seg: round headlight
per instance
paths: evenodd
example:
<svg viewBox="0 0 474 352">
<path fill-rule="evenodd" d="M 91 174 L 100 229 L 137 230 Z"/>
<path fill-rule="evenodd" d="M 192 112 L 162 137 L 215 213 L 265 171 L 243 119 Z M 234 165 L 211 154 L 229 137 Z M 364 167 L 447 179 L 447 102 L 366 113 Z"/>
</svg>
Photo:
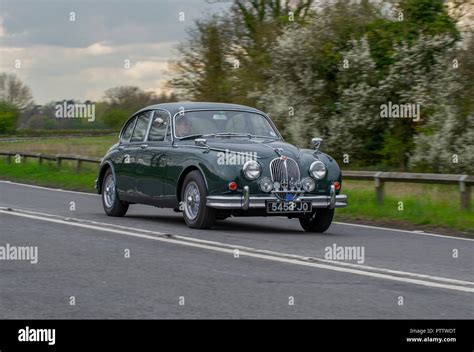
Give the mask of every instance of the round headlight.
<svg viewBox="0 0 474 352">
<path fill-rule="evenodd" d="M 323 179 L 326 175 L 327 171 L 326 167 L 324 163 L 318 160 L 313 162 L 310 166 L 309 171 L 310 176 L 317 180 Z"/>
<path fill-rule="evenodd" d="M 262 191 L 267 193 L 271 191 L 272 191 L 273 187 L 273 183 L 271 179 L 267 177 L 264 177 L 260 182 L 259 184 L 260 188 Z"/>
<path fill-rule="evenodd" d="M 261 172 L 261 167 L 259 163 L 257 161 L 253 160 L 248 160 L 243 166 L 243 173 L 245 177 L 249 180 L 254 180 L 258 178 L 260 176 Z"/>
<path fill-rule="evenodd" d="M 308 177 L 301 181 L 303 189 L 307 192 L 312 192 L 315 188 L 315 181 L 312 179 Z"/>
</svg>

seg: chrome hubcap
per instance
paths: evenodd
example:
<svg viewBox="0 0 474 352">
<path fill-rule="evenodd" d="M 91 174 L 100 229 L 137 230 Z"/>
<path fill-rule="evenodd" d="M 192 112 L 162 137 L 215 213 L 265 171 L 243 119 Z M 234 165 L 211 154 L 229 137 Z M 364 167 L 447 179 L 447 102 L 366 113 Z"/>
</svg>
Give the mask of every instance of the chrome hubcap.
<svg viewBox="0 0 474 352">
<path fill-rule="evenodd" d="M 115 201 L 115 181 L 113 175 L 109 175 L 106 180 L 105 185 L 103 192 L 103 197 L 105 205 L 107 208 L 111 208 L 113 205 Z"/>
<path fill-rule="evenodd" d="M 188 219 L 193 220 L 198 216 L 200 203 L 200 193 L 196 183 L 191 181 L 186 187 L 184 194 L 184 199 L 186 200 L 184 210 L 186 215 Z"/>
</svg>

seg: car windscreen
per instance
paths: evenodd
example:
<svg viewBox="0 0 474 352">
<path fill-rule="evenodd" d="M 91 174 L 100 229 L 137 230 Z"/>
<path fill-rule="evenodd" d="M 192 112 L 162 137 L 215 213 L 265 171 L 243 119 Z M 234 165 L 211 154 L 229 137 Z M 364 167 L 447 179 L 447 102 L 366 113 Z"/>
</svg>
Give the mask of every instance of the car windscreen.
<svg viewBox="0 0 474 352">
<path fill-rule="evenodd" d="M 175 120 L 174 129 L 176 137 L 181 138 L 194 135 L 223 134 L 230 134 L 247 135 L 276 138 L 279 137 L 278 133 L 264 116 L 257 113 L 242 111 L 190 111 L 176 115 Z"/>
</svg>

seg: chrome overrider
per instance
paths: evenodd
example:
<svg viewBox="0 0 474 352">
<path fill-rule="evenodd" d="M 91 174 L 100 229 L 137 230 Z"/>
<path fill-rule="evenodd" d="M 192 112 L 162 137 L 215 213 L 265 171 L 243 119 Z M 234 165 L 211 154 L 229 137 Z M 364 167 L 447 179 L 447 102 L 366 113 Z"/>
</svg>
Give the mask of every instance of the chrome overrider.
<svg viewBox="0 0 474 352">
<path fill-rule="evenodd" d="M 266 208 L 266 201 L 282 201 L 276 195 L 272 194 L 254 195 L 250 195 L 249 189 L 248 185 L 243 187 L 242 195 L 212 196 L 207 196 L 207 206 L 212 208 L 221 209 L 239 209 L 244 210 L 261 208 Z M 336 194 L 336 190 L 334 185 L 330 185 L 329 195 L 305 195 L 302 193 L 296 196 L 292 201 L 311 201 L 313 208 L 327 208 L 331 209 L 345 207 L 347 204 L 347 195 Z"/>
</svg>

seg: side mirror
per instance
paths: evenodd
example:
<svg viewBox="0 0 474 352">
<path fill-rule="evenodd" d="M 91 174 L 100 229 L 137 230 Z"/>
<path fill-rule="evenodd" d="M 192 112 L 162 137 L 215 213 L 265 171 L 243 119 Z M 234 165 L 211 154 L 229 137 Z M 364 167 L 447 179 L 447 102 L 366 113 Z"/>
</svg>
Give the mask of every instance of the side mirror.
<svg viewBox="0 0 474 352">
<path fill-rule="evenodd" d="M 316 152 L 319 151 L 320 146 L 323 140 L 320 138 L 312 138 L 311 142 L 312 142 L 314 149 Z"/>
</svg>

